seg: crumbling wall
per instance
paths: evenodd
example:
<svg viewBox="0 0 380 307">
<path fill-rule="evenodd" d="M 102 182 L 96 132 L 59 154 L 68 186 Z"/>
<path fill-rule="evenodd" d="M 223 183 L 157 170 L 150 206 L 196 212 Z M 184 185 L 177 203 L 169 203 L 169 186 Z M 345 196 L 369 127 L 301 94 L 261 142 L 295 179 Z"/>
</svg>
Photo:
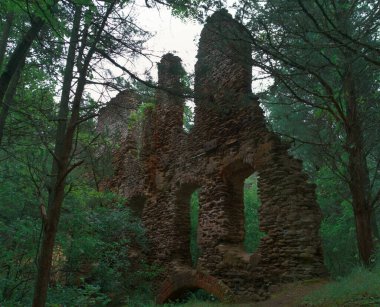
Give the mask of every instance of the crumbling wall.
<svg viewBox="0 0 380 307">
<path fill-rule="evenodd" d="M 144 186 L 144 171 L 142 167 L 142 161 L 140 157 L 140 148 L 143 141 L 143 128 L 141 123 L 132 123 L 133 114 L 137 111 L 143 100 L 134 90 L 129 89 L 121 92 L 107 104 L 104 108 L 100 109 L 98 119 L 97 130 L 104 138 L 104 145 L 98 150 L 98 155 L 107 156 L 110 150 L 113 155 L 113 175 L 109 178 L 103 178 L 102 184 L 102 188 L 112 188 L 113 191 L 130 199 L 129 204 L 135 211 L 141 213 L 141 206 L 145 201 L 143 196 Z"/>
<path fill-rule="evenodd" d="M 114 142 L 119 142 L 125 139 L 130 131 L 128 128 L 128 124 L 130 116 L 133 111 L 137 110 L 140 100 L 138 96 L 134 91 L 130 90 L 125 90 L 120 92 L 117 96 L 109 101 L 106 106 L 100 109 L 98 118 L 97 131 L 101 133 L 105 136 L 112 138 Z"/>
<path fill-rule="evenodd" d="M 182 121 L 184 100 L 181 94 L 183 90 L 181 81 L 182 71 L 179 58 L 170 54 L 164 56 L 158 68 L 160 88 L 157 92 L 155 109 L 148 113 L 144 125 L 142 154 L 139 158 L 141 179 L 131 183 L 136 175 L 129 166 L 129 160 L 125 160 L 125 166 L 117 181 L 124 186 L 124 194 L 132 199 L 140 194 L 146 201 L 142 209 L 142 216 L 151 244 L 150 260 L 164 266 L 166 276 L 182 270 L 188 270 L 191 265 L 190 242 L 190 196 L 198 187 L 200 203 L 198 241 L 200 253 L 196 270 L 215 277 L 229 287 L 239 300 L 262 299 L 266 297 L 265 285 L 321 276 L 325 273 L 319 233 L 321 213 L 316 201 L 314 185 L 309 183 L 307 177 L 302 171 L 302 162 L 290 156 L 286 145 L 282 144 L 279 138 L 266 127 L 263 111 L 251 91 L 251 47 L 244 27 L 234 20 L 226 11 L 221 10 L 209 18 L 201 34 L 195 72 L 195 125 L 189 134 L 182 130 Z M 246 253 L 243 246 L 244 234 L 244 211 L 243 190 L 244 180 L 254 172 L 258 173 L 261 202 L 260 213 L 260 229 L 265 233 L 256 252 L 252 255 Z"/>
</svg>

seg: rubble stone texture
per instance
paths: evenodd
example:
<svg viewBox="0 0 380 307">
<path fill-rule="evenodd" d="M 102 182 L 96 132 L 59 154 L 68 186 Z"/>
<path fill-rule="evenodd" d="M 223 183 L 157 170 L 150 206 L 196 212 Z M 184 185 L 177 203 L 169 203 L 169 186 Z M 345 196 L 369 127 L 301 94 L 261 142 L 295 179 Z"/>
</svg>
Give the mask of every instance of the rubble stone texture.
<svg viewBox="0 0 380 307">
<path fill-rule="evenodd" d="M 166 90 L 157 90 L 155 110 L 147 110 L 141 134 L 129 127 L 116 161 L 117 170 L 111 186 L 129 199 L 129 204 L 140 212 L 151 243 L 150 260 L 164 267 L 163 289 L 158 297 L 169 297 L 171 281 L 189 271 L 206 276 L 229 289 L 237 301 L 261 300 L 267 298 L 266 285 L 313 278 L 325 275 L 319 230 L 321 219 L 321 212 L 316 202 L 315 185 L 308 183 L 308 177 L 302 172 L 302 162 L 288 155 L 288 146 L 282 143 L 278 137 L 266 127 L 263 111 L 251 91 L 251 47 L 246 36 L 246 29 L 222 9 L 209 18 L 201 34 L 195 72 L 195 123 L 189 134 L 183 130 L 184 98 L 177 94 L 184 90 L 181 81 L 183 73 L 179 58 L 171 54 L 164 55 L 159 66 L 159 85 Z M 261 231 L 266 234 L 253 254 L 248 254 L 244 249 L 244 209 L 243 192 L 244 180 L 257 171 L 261 203 L 259 214 Z M 191 268 L 190 237 L 190 196 L 198 188 L 200 207 L 199 213 L 198 242 L 200 254 L 195 268 Z M 189 279 L 189 288 L 194 287 L 196 281 Z M 120 100 L 131 106 L 124 94 Z M 172 291 L 178 293 L 178 286 Z"/>
</svg>

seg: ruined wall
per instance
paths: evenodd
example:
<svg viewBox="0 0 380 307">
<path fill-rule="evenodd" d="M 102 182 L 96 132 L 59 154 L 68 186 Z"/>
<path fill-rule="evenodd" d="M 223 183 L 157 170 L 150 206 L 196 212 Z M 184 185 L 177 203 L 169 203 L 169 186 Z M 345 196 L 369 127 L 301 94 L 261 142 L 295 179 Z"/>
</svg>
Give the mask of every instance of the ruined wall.
<svg viewBox="0 0 380 307">
<path fill-rule="evenodd" d="M 143 176 L 136 190 L 136 183 L 125 183 L 126 178 L 135 178 L 135 173 L 130 170 L 127 160 L 121 178 L 117 179 L 124 185 L 124 193 L 133 199 L 135 193 L 146 199 L 142 212 L 142 218 L 152 245 L 150 259 L 164 266 L 167 276 L 182 270 L 189 270 L 191 265 L 190 242 L 190 196 L 198 187 L 200 191 L 199 200 L 200 204 L 198 238 L 200 255 L 195 269 L 216 278 L 228 286 L 239 300 L 262 299 L 266 297 L 265 285 L 315 277 L 325 274 L 319 231 L 321 213 L 315 199 L 315 186 L 309 183 L 307 177 L 302 171 L 302 161 L 293 158 L 287 153 L 288 147 L 282 143 L 278 137 L 267 129 L 263 112 L 251 91 L 251 47 L 246 38 L 245 29 L 223 10 L 210 17 L 201 34 L 195 72 L 195 125 L 189 134 L 182 130 L 182 117 L 184 100 L 179 94 L 182 88 L 180 59 L 170 54 L 163 57 L 159 66 L 159 85 L 167 90 L 157 90 L 157 106 L 147 116 L 144 126 L 143 141 L 143 152 L 139 159 Z M 260 229 L 266 233 L 255 253 L 251 255 L 244 252 L 244 211 L 243 190 L 244 180 L 254 172 L 258 172 L 261 202 L 260 213 Z"/>
<path fill-rule="evenodd" d="M 114 141 L 118 141 L 122 140 L 126 138 L 129 131 L 128 126 L 129 118 L 132 112 L 135 111 L 140 103 L 139 97 L 137 97 L 136 93 L 131 90 L 125 90 L 120 92 L 117 96 L 107 103 L 106 107 L 103 107 L 99 112 L 97 131 L 101 133 L 106 136 L 111 137 Z"/>
<path fill-rule="evenodd" d="M 140 153 L 142 145 L 143 133 L 144 128 L 141 123 L 132 123 L 131 119 L 133 115 L 137 111 L 143 100 L 134 90 L 129 89 L 121 92 L 99 111 L 97 130 L 104 138 L 105 145 L 98 149 L 98 155 L 108 156 L 108 151 L 112 151 L 113 159 L 112 163 L 114 174 L 109 178 L 103 178 L 102 187 L 106 189 L 111 187 L 113 191 L 130 199 L 129 205 L 137 212 L 141 214 L 141 207 L 144 202 L 143 192 L 144 190 L 144 171 L 142 167 L 142 161 L 140 158 Z"/>
</svg>

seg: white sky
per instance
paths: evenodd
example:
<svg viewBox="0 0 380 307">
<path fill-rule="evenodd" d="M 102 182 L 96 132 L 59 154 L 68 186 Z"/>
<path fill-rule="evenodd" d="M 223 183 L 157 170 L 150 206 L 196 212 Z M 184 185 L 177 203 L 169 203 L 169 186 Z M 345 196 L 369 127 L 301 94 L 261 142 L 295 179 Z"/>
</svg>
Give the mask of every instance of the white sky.
<svg viewBox="0 0 380 307">
<path fill-rule="evenodd" d="M 171 15 L 170 10 L 163 6 L 156 8 L 148 8 L 145 4 L 145 0 L 137 0 L 134 9 L 134 14 L 136 17 L 136 23 L 143 29 L 155 35 L 145 44 L 145 48 L 148 49 L 148 53 L 152 54 L 149 61 L 143 58 L 137 60 L 133 66 L 126 64 L 131 71 L 138 74 L 142 79 L 145 71 L 149 71 L 153 79 L 157 80 L 157 64 L 165 53 L 170 52 L 178 56 L 182 59 L 182 63 L 187 73 L 193 73 L 196 61 L 197 47 L 199 38 L 203 25 L 195 21 L 189 20 L 184 21 L 177 17 Z M 267 81 L 253 82 L 253 91 L 255 92 L 269 84 Z M 234 16 L 234 11 L 231 7 L 233 0 L 226 0 L 229 6 L 229 10 Z M 120 70 L 112 68 L 112 71 L 115 76 L 122 74 Z M 259 74 L 257 68 L 253 70 L 255 75 Z M 115 96 L 117 92 L 110 92 L 110 96 Z M 107 102 L 110 97 L 106 97 Z"/>
<path fill-rule="evenodd" d="M 170 52 L 178 56 L 182 59 L 182 64 L 188 73 L 193 73 L 196 59 L 198 39 L 203 26 L 199 22 L 188 20 L 185 21 L 171 15 L 170 10 L 163 6 L 156 8 L 150 8 L 146 7 L 145 0 L 137 0 L 133 6 L 132 11 L 128 10 L 125 14 L 132 14 L 135 19 L 135 23 L 142 29 L 154 36 L 144 44 L 144 54 L 149 54 L 149 60 L 141 56 L 141 57 L 134 61 L 128 61 L 122 58 L 115 59 L 120 65 L 124 65 L 133 73 L 137 74 L 141 79 L 145 79 L 144 74 L 147 70 L 153 79 L 157 81 L 157 65 L 163 55 Z M 109 89 L 105 91 L 103 86 L 97 85 L 92 85 L 88 87 L 90 94 L 95 100 L 105 103 L 113 97 L 117 95 L 117 91 Z M 101 66 L 109 71 L 113 74 L 106 77 L 114 77 L 123 75 L 122 71 L 106 61 Z"/>
<path fill-rule="evenodd" d="M 184 21 L 176 17 L 172 16 L 170 11 L 162 6 L 160 9 L 150 8 L 143 6 L 139 8 L 138 24 L 144 29 L 154 34 L 154 37 L 150 39 L 146 45 L 146 47 L 159 57 L 155 59 L 156 63 L 160 61 L 160 57 L 166 53 L 170 52 L 178 56 L 182 59 L 182 63 L 187 72 L 193 72 L 196 59 L 197 47 L 199 36 L 203 26 L 195 21 L 188 20 Z"/>
</svg>

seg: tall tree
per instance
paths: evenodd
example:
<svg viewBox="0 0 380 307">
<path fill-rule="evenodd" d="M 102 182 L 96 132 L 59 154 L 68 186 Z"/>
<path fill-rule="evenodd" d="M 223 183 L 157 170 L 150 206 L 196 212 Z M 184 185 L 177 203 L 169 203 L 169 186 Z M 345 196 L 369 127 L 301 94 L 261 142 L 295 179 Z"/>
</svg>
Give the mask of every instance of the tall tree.
<svg viewBox="0 0 380 307">
<path fill-rule="evenodd" d="M 348 1 L 335 0 L 331 1 L 315 0 L 311 1 L 297 0 L 285 1 L 269 0 L 264 3 L 253 0 L 246 2 L 239 15 L 247 21 L 255 51 L 254 63 L 275 78 L 275 82 L 282 85 L 283 95 L 287 97 L 287 102 L 300 103 L 316 114 L 325 114 L 331 121 L 331 126 L 336 129 L 336 142 L 340 144 L 347 158 L 342 161 L 346 171 L 344 175 L 350 190 L 355 217 L 358 246 L 360 257 L 365 265 L 370 265 L 374 248 L 372 222 L 374 204 L 379 200 L 379 191 L 374 190 L 367 162 L 370 146 L 365 140 L 366 130 L 366 111 L 371 103 L 380 98 L 367 90 L 371 88 L 380 88 L 376 76 L 379 68 L 375 55 L 379 45 L 379 25 L 374 16 L 379 16 L 380 8 L 378 1 Z"/>
<path fill-rule="evenodd" d="M 47 213 L 45 214 L 42 206 L 42 216 L 44 221 L 42 242 L 39 256 L 38 275 L 35 287 L 33 306 L 44 306 L 48 287 L 55 239 L 57 233 L 61 210 L 65 194 L 66 180 L 69 173 L 84 161 L 77 159 L 76 135 L 80 124 L 96 115 L 96 105 L 95 109 L 85 105 L 85 100 L 86 87 L 92 74 L 97 73 L 98 68 L 96 64 L 100 59 L 96 56 L 99 52 L 107 54 L 111 57 L 124 52 L 132 57 L 140 51 L 141 45 L 144 41 L 140 35 L 144 34 L 133 23 L 120 13 L 127 2 L 115 0 L 103 3 L 90 1 L 85 2 L 81 1 L 74 5 L 75 9 L 74 18 L 72 24 L 71 34 L 63 80 L 63 84 L 57 119 L 58 123 L 53 156 Z M 134 34 L 133 38 L 129 36 L 127 30 Z M 73 98 L 69 95 L 74 91 Z M 84 13 L 82 7 L 86 7 Z"/>
<path fill-rule="evenodd" d="M 55 144 L 54 157 L 52 165 L 52 179 L 50 185 L 48 212 L 46 216 L 43 205 L 41 208 L 44 226 L 42 243 L 38 266 L 38 274 L 34 293 L 33 306 L 44 306 L 46 302 L 46 298 L 49 281 L 55 237 L 56 236 L 59 219 L 60 211 L 64 196 L 65 180 L 68 170 L 68 161 L 71 149 L 71 144 L 65 145 L 66 125 L 69 113 L 69 102 L 75 62 L 75 54 L 78 42 L 82 10 L 81 6 L 76 6 L 75 11 L 65 69 L 60 104 L 59 103 L 58 124 Z"/>
</svg>

